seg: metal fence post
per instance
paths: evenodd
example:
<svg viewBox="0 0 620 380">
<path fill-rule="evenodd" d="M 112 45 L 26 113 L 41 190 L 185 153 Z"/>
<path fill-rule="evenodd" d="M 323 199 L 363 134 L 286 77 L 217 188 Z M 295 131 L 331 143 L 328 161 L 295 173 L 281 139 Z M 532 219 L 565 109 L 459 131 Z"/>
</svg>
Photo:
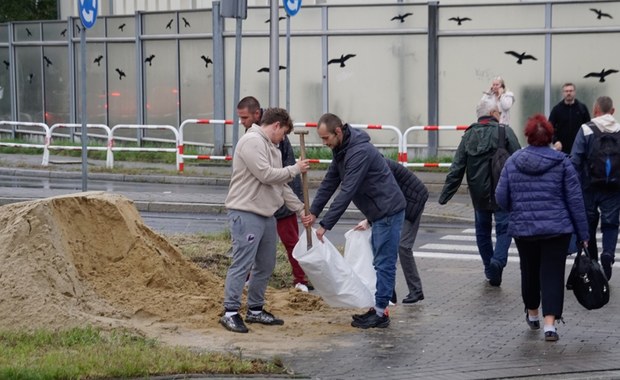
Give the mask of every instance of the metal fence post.
<svg viewBox="0 0 620 380">
<path fill-rule="evenodd" d="M 428 124 L 433 125 L 438 125 L 438 103 L 439 99 L 438 84 L 438 27 L 439 1 L 430 1 L 428 4 Z M 438 151 L 438 133 L 435 131 L 430 131 L 428 137 L 428 156 L 433 157 L 437 155 Z"/>
<path fill-rule="evenodd" d="M 224 76 L 224 54 L 223 31 L 223 25 L 222 18 L 220 14 L 220 1 L 213 1 L 212 6 L 213 32 L 213 65 L 214 119 L 225 119 L 225 105 L 224 101 L 225 97 Z M 225 134 L 225 125 L 215 126 L 214 135 L 214 153 L 217 155 L 222 155 L 224 150 Z"/>
<path fill-rule="evenodd" d="M 551 34 L 552 20 L 552 7 L 550 2 L 545 3 L 545 27 L 546 31 L 545 36 L 545 51 L 544 84 L 544 114 L 549 116 L 551 108 L 551 84 L 552 74 L 551 70 L 552 62 L 552 38 Z"/>
</svg>

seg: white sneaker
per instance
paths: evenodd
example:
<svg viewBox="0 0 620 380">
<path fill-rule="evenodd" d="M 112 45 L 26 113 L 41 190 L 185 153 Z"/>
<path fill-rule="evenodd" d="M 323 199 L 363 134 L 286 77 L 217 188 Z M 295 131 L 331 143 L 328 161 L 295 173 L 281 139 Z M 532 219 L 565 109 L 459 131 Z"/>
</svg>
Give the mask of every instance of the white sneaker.
<svg viewBox="0 0 620 380">
<path fill-rule="evenodd" d="M 308 292 L 309 290 L 307 286 L 305 284 L 301 283 L 297 283 L 295 286 L 295 289 L 297 289 L 301 291 L 302 292 Z"/>
</svg>

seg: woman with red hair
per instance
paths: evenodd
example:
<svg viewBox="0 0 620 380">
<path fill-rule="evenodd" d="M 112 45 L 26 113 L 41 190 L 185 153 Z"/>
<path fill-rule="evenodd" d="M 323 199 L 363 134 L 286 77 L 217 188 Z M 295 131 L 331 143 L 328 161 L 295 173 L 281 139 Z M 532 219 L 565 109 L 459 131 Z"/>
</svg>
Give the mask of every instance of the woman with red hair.
<svg viewBox="0 0 620 380">
<path fill-rule="evenodd" d="M 496 191 L 496 198 L 498 205 L 510 213 L 508 232 L 514 239 L 518 249 L 520 260 L 522 297 L 525 307 L 527 324 L 533 330 L 540 328 L 539 309 L 542 300 L 542 312 L 544 319 L 544 332 L 546 341 L 557 341 L 559 337 L 556 330 L 555 321 L 562 318 L 564 294 L 564 284 L 566 256 L 571 234 L 576 233 L 579 241 L 586 247 L 589 239 L 586 213 L 579 178 L 568 156 L 552 148 L 553 127 L 542 114 L 537 114 L 528 119 L 525 129 L 525 134 L 529 146 L 516 152 L 506 161 Z"/>
</svg>

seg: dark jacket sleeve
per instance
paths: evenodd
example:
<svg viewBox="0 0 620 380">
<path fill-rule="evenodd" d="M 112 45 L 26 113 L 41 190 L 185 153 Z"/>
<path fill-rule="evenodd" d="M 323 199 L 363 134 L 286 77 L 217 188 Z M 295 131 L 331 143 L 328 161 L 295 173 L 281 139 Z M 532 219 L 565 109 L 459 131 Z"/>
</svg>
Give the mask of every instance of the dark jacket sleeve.
<svg viewBox="0 0 620 380">
<path fill-rule="evenodd" d="M 577 235 L 578 241 L 589 241 L 589 233 L 586 213 L 581 186 L 580 185 L 577 174 L 574 168 L 567 157 L 563 163 L 564 167 L 564 193 L 566 197 L 567 207 Z"/>
<path fill-rule="evenodd" d="M 496 203 L 504 210 L 509 211 L 511 210 L 510 201 L 510 192 L 509 171 L 512 166 L 512 162 L 513 156 L 510 156 L 506 162 L 501 172 L 499 181 L 496 188 L 495 193 Z"/>
<path fill-rule="evenodd" d="M 438 200 L 438 204 L 446 204 L 453 196 L 457 191 L 460 186 L 466 170 L 467 162 L 467 154 L 465 150 L 465 140 L 462 139 L 458 147 L 452 163 L 450 167 L 450 170 L 446 178 L 444 186 Z"/>
</svg>

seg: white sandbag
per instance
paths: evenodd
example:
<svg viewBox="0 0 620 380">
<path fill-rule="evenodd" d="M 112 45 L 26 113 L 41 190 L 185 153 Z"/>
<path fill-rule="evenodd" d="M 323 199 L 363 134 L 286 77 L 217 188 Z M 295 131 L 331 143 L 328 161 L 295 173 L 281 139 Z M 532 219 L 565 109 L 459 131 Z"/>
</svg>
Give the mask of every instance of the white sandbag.
<svg viewBox="0 0 620 380">
<path fill-rule="evenodd" d="M 372 233 L 372 229 L 362 230 L 355 230 L 351 229 L 345 233 L 345 239 L 344 258 L 372 294 L 375 294 L 376 288 L 376 272 L 373 265 L 373 256 L 371 239 Z"/>
<path fill-rule="evenodd" d="M 293 251 L 293 256 L 299 263 L 318 293 L 325 301 L 329 305 L 333 307 L 360 308 L 374 306 L 374 296 L 348 264 L 339 252 L 327 238 L 323 237 L 324 243 L 320 242 L 316 236 L 315 229 L 312 233 L 313 247 L 307 250 L 306 230 L 302 233 Z"/>
</svg>

